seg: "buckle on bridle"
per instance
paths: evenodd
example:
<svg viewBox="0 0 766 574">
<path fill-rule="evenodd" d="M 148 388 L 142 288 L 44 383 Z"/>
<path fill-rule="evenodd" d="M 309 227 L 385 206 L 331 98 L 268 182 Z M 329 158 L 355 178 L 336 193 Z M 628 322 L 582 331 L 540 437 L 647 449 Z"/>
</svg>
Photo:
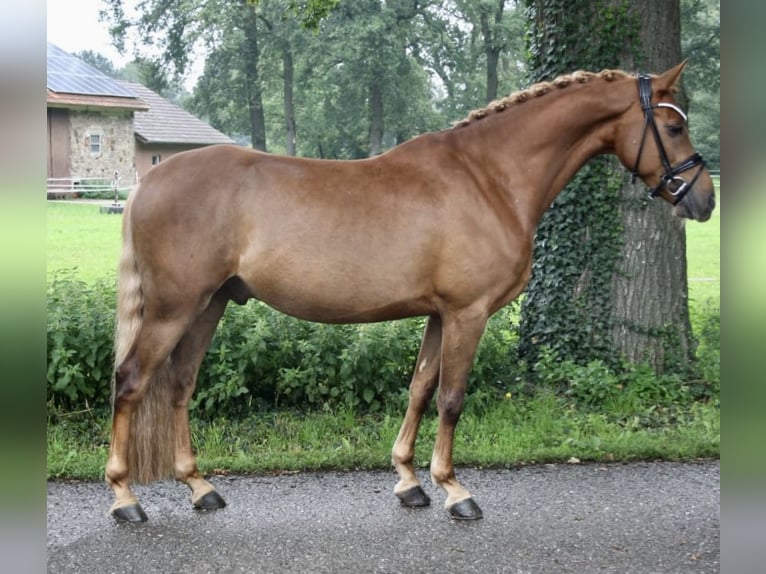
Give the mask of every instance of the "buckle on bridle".
<svg viewBox="0 0 766 574">
<path fill-rule="evenodd" d="M 683 162 L 672 168 L 670 172 L 665 174 L 658 185 L 650 191 L 648 195 L 650 199 L 654 199 L 661 191 L 663 187 L 667 190 L 672 199 L 672 205 L 677 205 L 693 186 L 704 168 L 706 163 L 699 153 L 695 153 Z M 695 166 L 700 166 L 691 181 L 684 180 L 679 174 L 688 170 Z M 681 183 L 674 190 L 670 188 L 670 184 L 675 181 Z"/>
<path fill-rule="evenodd" d="M 674 176 L 670 177 L 664 176 L 659 184 L 648 192 L 648 198 L 653 200 L 656 197 L 661 193 L 662 188 L 665 188 L 673 199 L 672 204 L 675 205 L 685 196 L 691 186 L 689 183 L 679 176 Z M 670 189 L 670 185 L 673 181 L 677 181 L 681 184 L 674 190 Z"/>
</svg>

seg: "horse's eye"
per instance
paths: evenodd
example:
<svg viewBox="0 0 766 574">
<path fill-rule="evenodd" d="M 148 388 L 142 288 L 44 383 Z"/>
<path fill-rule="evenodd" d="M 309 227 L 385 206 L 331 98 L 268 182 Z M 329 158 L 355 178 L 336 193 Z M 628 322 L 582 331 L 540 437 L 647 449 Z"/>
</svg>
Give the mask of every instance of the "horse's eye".
<svg viewBox="0 0 766 574">
<path fill-rule="evenodd" d="M 684 130 L 684 126 L 679 124 L 674 124 L 672 125 L 668 125 L 666 128 L 668 132 L 671 137 L 675 137 L 680 135 L 682 134 Z"/>
</svg>

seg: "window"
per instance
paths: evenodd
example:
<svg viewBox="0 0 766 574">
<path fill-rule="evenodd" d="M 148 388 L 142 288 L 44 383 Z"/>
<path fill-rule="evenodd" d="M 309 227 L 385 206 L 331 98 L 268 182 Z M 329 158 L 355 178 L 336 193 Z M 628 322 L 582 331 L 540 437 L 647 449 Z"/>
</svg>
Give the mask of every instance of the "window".
<svg viewBox="0 0 766 574">
<path fill-rule="evenodd" d="M 101 147 L 102 143 L 100 134 L 90 134 L 89 139 L 89 143 L 90 151 L 91 155 L 96 156 L 101 155 Z"/>
<path fill-rule="evenodd" d="M 159 164 L 161 160 L 161 155 L 153 155 L 151 161 L 151 162 L 153 166 Z"/>
</svg>

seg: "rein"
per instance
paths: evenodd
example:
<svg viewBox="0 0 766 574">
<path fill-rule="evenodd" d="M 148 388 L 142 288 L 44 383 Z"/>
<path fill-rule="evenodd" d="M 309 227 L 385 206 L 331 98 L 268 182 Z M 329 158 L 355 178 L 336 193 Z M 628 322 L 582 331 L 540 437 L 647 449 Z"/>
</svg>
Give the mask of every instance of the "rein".
<svg viewBox="0 0 766 574">
<path fill-rule="evenodd" d="M 673 109 L 687 122 L 687 116 L 679 107 L 671 103 L 661 102 L 654 106 L 651 103 L 651 79 L 649 75 L 642 73 L 638 75 L 639 96 L 645 119 L 645 124 L 635 164 L 631 174 L 633 184 L 638 176 L 638 168 L 646 139 L 647 131 L 651 128 L 665 172 L 661 179 L 660 183 L 649 192 L 649 198 L 656 198 L 665 187 L 673 199 L 671 203 L 677 205 L 693 186 L 703 170 L 705 162 L 699 153 L 695 153 L 684 161 L 673 167 L 670 162 L 660 136 L 652 110 L 663 107 Z M 678 175 L 695 166 L 700 166 L 692 180 L 688 182 Z M 671 190 L 670 184 L 676 182 L 679 186 Z"/>
</svg>

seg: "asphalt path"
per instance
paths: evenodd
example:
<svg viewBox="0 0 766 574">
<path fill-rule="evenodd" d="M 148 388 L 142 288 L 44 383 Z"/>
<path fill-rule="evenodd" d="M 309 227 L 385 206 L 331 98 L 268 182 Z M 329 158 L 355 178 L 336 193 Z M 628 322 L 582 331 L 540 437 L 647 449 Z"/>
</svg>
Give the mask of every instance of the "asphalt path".
<svg viewBox="0 0 766 574">
<path fill-rule="evenodd" d="M 573 464 L 532 466 L 506 470 L 458 469 L 458 477 L 471 491 L 484 512 L 484 519 L 465 523 L 451 520 L 443 507 L 444 494 L 431 485 L 424 470 L 421 477 L 433 504 L 420 510 L 401 507 L 392 492 L 396 478 L 392 471 L 309 473 L 275 476 L 216 476 L 211 479 L 229 504 L 224 510 L 194 511 L 185 486 L 168 481 L 134 488 L 150 520 L 143 524 L 118 524 L 108 514 L 112 494 L 104 483 L 48 482 L 47 513 L 47 569 L 49 573 L 403 573 L 601 573 L 640 574 L 711 573 L 720 571 L 720 466 L 718 460 L 694 463 Z"/>
</svg>

